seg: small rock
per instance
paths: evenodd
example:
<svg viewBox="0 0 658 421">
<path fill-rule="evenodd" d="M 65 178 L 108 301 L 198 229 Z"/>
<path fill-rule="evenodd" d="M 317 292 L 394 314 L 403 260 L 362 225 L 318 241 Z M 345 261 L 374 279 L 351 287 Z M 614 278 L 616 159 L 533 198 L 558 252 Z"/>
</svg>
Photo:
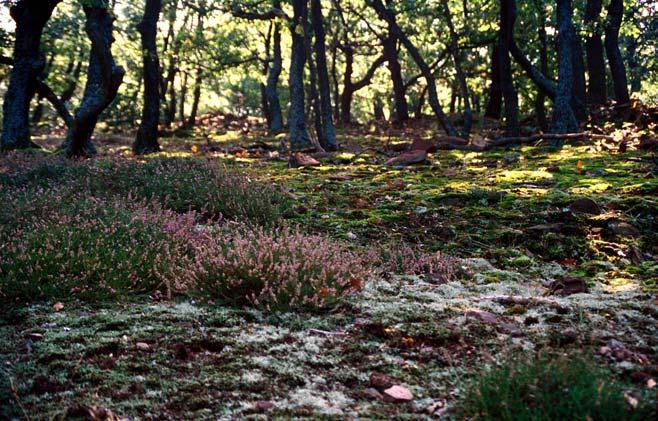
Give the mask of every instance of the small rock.
<svg viewBox="0 0 658 421">
<path fill-rule="evenodd" d="M 382 400 L 385 398 L 384 397 L 377 389 L 373 388 L 369 388 L 364 391 L 364 396 L 373 400 Z"/>
<path fill-rule="evenodd" d="M 474 310 L 470 310 L 465 313 L 466 318 L 467 317 L 475 318 L 486 323 L 491 324 L 497 324 L 498 320 L 497 316 L 492 313 L 484 311 Z"/>
<path fill-rule="evenodd" d="M 601 208 L 596 202 L 591 199 L 587 198 L 580 198 L 573 202 L 570 206 L 570 210 L 575 213 L 581 213 L 595 215 L 600 215 L 602 212 Z"/>
<path fill-rule="evenodd" d="M 553 282 L 549 285 L 550 293 L 559 295 L 566 296 L 579 293 L 588 293 L 588 287 L 586 281 L 582 278 L 569 276 L 565 276 L 560 279 Z"/>
<path fill-rule="evenodd" d="M 274 407 L 275 406 L 273 402 L 269 401 L 257 401 L 255 405 L 255 410 L 259 412 L 264 412 L 268 411 Z"/>
<path fill-rule="evenodd" d="M 541 224 L 530 227 L 526 230 L 531 231 L 545 233 L 550 232 L 554 232 L 558 233 L 564 230 L 565 224 L 563 223 L 549 223 L 547 224 Z"/>
<path fill-rule="evenodd" d="M 388 376 L 382 373 L 378 372 L 372 372 L 370 376 L 370 385 L 375 388 L 381 390 L 387 389 L 391 387 L 395 384 L 395 380 Z"/>
<path fill-rule="evenodd" d="M 289 168 L 309 167 L 322 165 L 321 163 L 314 158 L 308 155 L 298 152 L 293 154 L 289 157 L 288 164 Z"/>
<path fill-rule="evenodd" d="M 348 231 L 346 235 L 346 236 L 348 239 L 353 241 L 358 239 L 358 236 L 354 233 L 352 231 Z"/>
<path fill-rule="evenodd" d="M 137 342 L 135 345 L 137 350 L 142 351 L 150 351 L 150 345 L 144 342 Z"/>
<path fill-rule="evenodd" d="M 406 388 L 398 385 L 395 385 L 385 390 L 384 391 L 384 399 L 388 401 L 395 402 L 408 402 L 413 400 L 413 396 L 411 392 Z"/>
<path fill-rule="evenodd" d="M 514 164 L 519 162 L 521 157 L 521 154 L 517 152 L 508 152 L 504 154 L 503 159 L 503 165 L 508 166 L 510 166 Z"/>
<path fill-rule="evenodd" d="M 386 163 L 386 165 L 391 166 L 405 166 L 417 164 L 426 163 L 427 161 L 427 152 L 422 150 L 418 150 L 402 154 L 396 157 L 389 159 Z"/>
<path fill-rule="evenodd" d="M 610 223 L 609 227 L 614 234 L 619 236 L 626 237 L 638 237 L 642 234 L 637 228 L 625 222 Z"/>
<path fill-rule="evenodd" d="M 64 307 L 64 304 L 60 302 L 56 302 L 58 303 L 53 304 L 52 309 L 57 312 L 61 311 Z"/>
</svg>

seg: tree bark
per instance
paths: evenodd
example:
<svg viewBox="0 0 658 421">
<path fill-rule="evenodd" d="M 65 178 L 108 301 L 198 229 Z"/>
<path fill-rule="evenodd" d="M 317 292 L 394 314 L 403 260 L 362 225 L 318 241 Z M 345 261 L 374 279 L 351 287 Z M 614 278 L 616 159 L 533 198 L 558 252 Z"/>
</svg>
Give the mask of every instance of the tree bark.
<svg viewBox="0 0 658 421">
<path fill-rule="evenodd" d="M 30 140 L 29 119 L 30 103 L 37 89 L 37 78 L 45 64 L 40 48 L 40 42 L 44 27 L 50 18 L 54 9 L 61 0 L 22 0 L 10 7 L 10 15 L 16 24 L 13 65 L 3 105 L 3 128 L 0 140 L 0 148 L 5 150 L 37 146 Z"/>
<path fill-rule="evenodd" d="M 428 89 L 428 97 L 430 105 L 440 125 L 449 136 L 456 136 L 457 132 L 443 111 L 439 102 L 435 79 L 433 75 L 430 67 L 422 57 L 419 51 L 398 25 L 394 13 L 385 7 L 381 0 L 368 0 L 368 2 L 374 9 L 378 16 L 386 22 L 392 30 L 395 35 L 405 47 L 408 52 L 421 71 L 427 83 Z"/>
<path fill-rule="evenodd" d="M 408 103 L 406 97 L 406 88 L 403 80 L 401 67 L 399 61 L 397 46 L 398 40 L 389 23 L 387 36 L 383 42 L 383 49 L 390 75 L 393 87 L 394 101 L 394 122 L 399 124 L 409 120 L 409 114 Z M 390 0 L 387 0 L 387 6 L 390 6 Z"/>
<path fill-rule="evenodd" d="M 470 95 L 465 74 L 463 69 L 461 52 L 459 49 L 459 40 L 453 22 L 448 2 L 447 0 L 442 0 L 442 3 L 450 35 L 450 49 L 455 67 L 456 75 L 464 105 L 463 120 L 464 121 L 462 129 L 461 136 L 465 139 L 469 138 L 473 120 L 472 110 L 470 100 Z"/>
<path fill-rule="evenodd" d="M 519 134 L 518 115 L 518 100 L 513 81 L 510 54 L 510 49 L 513 42 L 514 25 L 516 18 L 516 0 L 501 0 L 500 5 L 500 26 L 498 47 L 499 53 L 500 83 L 504 102 L 506 126 L 506 136 L 515 136 Z"/>
<path fill-rule="evenodd" d="M 113 18 L 109 9 L 105 7 L 83 7 L 86 18 L 85 30 L 91 42 L 91 50 L 85 91 L 80 105 L 76 111 L 73 123 L 68 133 L 65 145 L 68 156 L 75 157 L 84 156 L 95 153 L 95 149 L 90 139 L 100 115 L 114 99 L 125 74 L 125 70 L 116 64 L 112 55 L 111 47 L 114 40 L 113 35 Z"/>
<path fill-rule="evenodd" d="M 144 95 L 144 102 L 141 121 L 133 147 L 133 153 L 140 155 L 156 152 L 160 150 L 158 139 L 158 126 L 160 114 L 160 87 L 161 75 L 156 41 L 157 35 L 157 25 L 162 5 L 162 0 L 146 0 L 143 18 L 138 27 L 141 37 L 143 59 Z"/>
<path fill-rule="evenodd" d="M 304 38 L 309 74 L 309 81 L 307 85 L 311 109 L 307 110 L 310 116 L 312 112 L 314 126 L 317 140 L 321 146 L 325 141 L 322 125 L 321 104 L 318 90 L 317 71 L 316 65 L 313 56 L 312 46 L 313 30 L 311 24 L 307 21 L 305 21 L 304 34 Z"/>
<path fill-rule="evenodd" d="M 268 105 L 268 110 L 270 115 L 269 124 L 269 131 L 272 133 L 278 133 L 283 130 L 283 120 L 278 91 L 278 86 L 279 80 L 282 70 L 281 32 L 281 27 L 278 22 L 274 22 L 272 45 L 272 61 L 268 71 L 265 92 Z M 281 5 L 280 0 L 273 0 L 273 7 L 280 9 Z"/>
<path fill-rule="evenodd" d="M 616 103 L 620 105 L 630 103 L 630 99 L 626 71 L 621 53 L 619 47 L 619 33 L 623 17 L 623 0 L 611 0 L 607 10 L 608 14 L 607 24 L 605 30 L 605 48 L 611 72 Z"/>
<path fill-rule="evenodd" d="M 485 113 L 485 117 L 499 120 L 502 114 L 502 91 L 500 82 L 499 49 L 498 45 L 494 45 L 492 49 L 491 66 L 491 70 L 490 77 L 491 81 L 489 89 L 489 96 Z"/>
<path fill-rule="evenodd" d="M 595 106 L 599 106 L 604 105 L 607 101 L 607 93 L 606 76 L 604 54 L 604 48 L 601 35 L 600 15 L 602 11 L 602 0 L 588 0 L 586 6 L 584 21 L 589 33 L 585 43 L 588 75 L 589 77 L 587 94 L 589 103 Z"/>
<path fill-rule="evenodd" d="M 306 126 L 305 106 L 303 73 L 306 60 L 306 52 L 304 36 L 308 14 L 307 0 L 293 0 L 294 18 L 290 25 L 292 40 L 292 46 L 289 76 L 290 96 L 289 125 L 291 150 L 301 150 L 311 148 L 312 144 Z"/>
<path fill-rule="evenodd" d="M 318 110 L 321 116 L 322 136 L 319 136 L 321 146 L 327 151 L 334 151 L 338 149 L 335 130 L 333 122 L 331 100 L 329 76 L 327 66 L 325 40 L 324 20 L 322 13 L 322 6 L 320 0 L 311 0 L 311 13 L 312 25 L 315 33 L 314 48 L 319 89 L 320 99 L 320 110 Z"/>
<path fill-rule="evenodd" d="M 542 8 L 539 16 L 538 35 L 540 46 L 540 70 L 544 75 L 548 74 L 549 69 L 548 64 L 548 45 L 546 27 L 546 17 Z M 542 90 L 538 90 L 535 102 L 535 109 L 538 127 L 543 131 L 548 130 L 548 124 L 545 105 L 546 95 Z"/>
<path fill-rule="evenodd" d="M 586 81 L 585 72 L 584 51 L 580 37 L 574 29 L 572 32 L 572 40 L 573 72 L 574 76 L 573 85 L 573 89 L 572 108 L 578 121 L 586 121 L 588 113 L 587 110 L 587 102 Z"/>
<path fill-rule="evenodd" d="M 578 127 L 576 119 L 571 106 L 571 102 L 573 85 L 573 58 L 572 51 L 573 43 L 572 0 L 557 0 L 558 45 L 558 83 L 554 105 L 553 117 L 552 132 L 557 134 L 572 133 L 577 131 Z"/>
<path fill-rule="evenodd" d="M 352 81 L 354 56 L 352 47 L 348 45 L 349 46 L 344 47 L 346 66 L 344 75 L 343 90 L 341 97 L 341 102 L 342 122 L 345 126 L 351 124 L 351 107 L 354 94 L 358 91 L 364 88 L 370 84 L 374 75 L 379 67 L 386 61 L 385 57 L 381 56 L 373 62 L 362 78 L 356 82 Z"/>
</svg>

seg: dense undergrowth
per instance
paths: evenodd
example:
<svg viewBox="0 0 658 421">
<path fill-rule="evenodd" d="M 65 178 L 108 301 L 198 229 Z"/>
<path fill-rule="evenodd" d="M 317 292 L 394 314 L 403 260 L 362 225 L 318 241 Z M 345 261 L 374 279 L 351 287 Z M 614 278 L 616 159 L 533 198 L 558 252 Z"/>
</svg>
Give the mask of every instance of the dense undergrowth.
<svg viewBox="0 0 658 421">
<path fill-rule="evenodd" d="M 276 402 L 270 414 L 280 417 L 356 416 L 365 414 L 375 418 L 434 416 L 485 419 L 553 419 L 564 414 L 587 420 L 651 418 L 651 381 L 656 376 L 655 289 L 658 278 L 655 191 L 658 186 L 651 161 L 633 153 L 613 155 L 586 145 L 478 153 L 440 152 L 425 167 L 385 168 L 382 153 L 345 152 L 321 158 L 322 166 L 288 170 L 284 161 L 244 153 L 204 152 L 201 140 L 176 142 L 177 151 L 140 161 L 107 151 L 97 159 L 75 163 L 41 152 L 11 153 L 0 159 L 0 298 L 7 309 L 0 314 L 0 356 L 11 363 L 2 369 L 0 383 L 0 416 L 16 416 L 23 410 L 61 416 L 98 405 L 127 414 L 152 414 L 172 418 L 243 417 L 270 410 L 257 409 L 261 400 Z M 409 387 L 417 400 L 408 404 L 386 403 L 365 392 L 370 371 L 383 371 Z M 583 279 L 590 293 L 558 298 L 549 285 L 565 276 Z M 506 360 L 500 356 L 512 351 L 552 349 L 551 358 Z M 377 138 L 364 138 L 363 145 L 378 144 Z M 63 301 L 63 310 L 52 310 L 56 301 Z M 603 352 L 610 342 L 618 348 Z"/>
</svg>

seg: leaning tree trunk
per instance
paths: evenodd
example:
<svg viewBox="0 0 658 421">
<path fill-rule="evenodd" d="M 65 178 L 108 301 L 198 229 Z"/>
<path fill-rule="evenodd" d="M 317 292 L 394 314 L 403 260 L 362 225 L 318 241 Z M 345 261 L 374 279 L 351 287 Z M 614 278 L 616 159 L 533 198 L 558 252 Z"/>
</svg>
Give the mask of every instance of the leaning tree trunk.
<svg viewBox="0 0 658 421">
<path fill-rule="evenodd" d="M 44 27 L 50 18 L 54 9 L 61 0 L 22 0 L 10 7 L 10 15 L 16 24 L 13 65 L 3 105 L 3 128 L 0 143 L 0 149 L 10 149 L 25 148 L 37 146 L 30 141 L 29 120 L 30 103 L 37 89 L 37 77 L 41 72 L 45 64 L 40 48 L 40 42 Z"/>
<path fill-rule="evenodd" d="M 160 86 L 161 76 L 156 42 L 157 34 L 157 25 L 162 5 L 162 0 L 146 0 L 143 18 L 138 27 L 141 37 L 144 72 L 144 102 L 141 121 L 133 147 L 133 153 L 140 155 L 156 152 L 160 150 L 158 142 L 158 127 L 160 112 Z"/>
<path fill-rule="evenodd" d="M 318 137 L 321 141 L 321 146 L 328 151 L 333 151 L 337 150 L 336 135 L 332 115 L 331 97 L 329 76 L 327 66 L 325 39 L 324 21 L 322 13 L 322 6 L 320 0 L 311 0 L 311 14 L 312 24 L 315 34 L 314 48 L 319 89 L 320 101 L 320 110 L 317 110 L 321 116 L 322 136 Z"/>
<path fill-rule="evenodd" d="M 595 106 L 599 106 L 604 105 L 607 101 L 607 95 L 606 76 L 604 54 L 604 48 L 601 35 L 601 26 L 599 20 L 602 9 L 602 0 L 588 0 L 586 6 L 584 21 L 589 33 L 585 45 L 587 64 L 587 69 L 589 78 L 587 95 L 589 103 Z"/>
<path fill-rule="evenodd" d="M 554 105 L 552 132 L 557 134 L 572 133 L 577 131 L 578 127 L 576 119 L 571 106 L 573 83 L 573 77 L 572 50 L 573 44 L 572 1 L 570 0 L 557 0 L 558 45 L 558 83 Z"/>
<path fill-rule="evenodd" d="M 518 100 L 513 81 L 510 54 L 510 49 L 513 42 L 514 25 L 516 18 L 516 0 L 501 0 L 500 5 L 500 27 L 498 44 L 500 80 L 502 95 L 504 100 L 506 127 L 506 135 L 511 137 L 519 135 L 518 114 Z"/>
<path fill-rule="evenodd" d="M 193 128 L 196 124 L 200 102 L 201 94 L 201 89 L 203 81 L 203 72 L 201 66 L 197 65 L 195 78 L 194 85 L 192 107 L 191 105 L 190 115 L 187 120 L 184 124 L 183 127 L 187 129 Z"/>
<path fill-rule="evenodd" d="M 116 96 L 126 71 L 116 64 L 112 55 L 111 47 L 114 40 L 113 35 L 113 18 L 110 10 L 105 7 L 84 7 L 86 18 L 85 30 L 91 42 L 91 50 L 86 85 L 82 100 L 76 112 L 72 126 L 69 130 L 65 144 L 68 156 L 77 157 L 95 153 L 95 148 L 91 142 L 91 138 L 100 114 L 106 109 Z"/>
<path fill-rule="evenodd" d="M 268 110 L 270 115 L 269 126 L 270 133 L 277 133 L 283 130 L 283 120 L 278 91 L 278 84 L 282 69 L 281 34 L 281 28 L 279 22 L 274 22 L 274 26 L 272 44 L 272 62 L 268 72 L 265 90 L 265 93 L 268 105 Z M 273 0 L 273 8 L 281 9 L 281 4 L 280 0 Z"/>
<path fill-rule="evenodd" d="M 308 15 L 307 0 L 293 0 L 294 19 L 291 23 L 292 49 L 289 75 L 290 97 L 290 107 L 288 119 L 290 134 L 290 144 L 292 150 L 299 150 L 311 148 L 312 144 L 306 126 L 304 90 L 304 78 L 303 76 L 306 59 L 306 51 L 304 38 L 305 24 Z"/>
<path fill-rule="evenodd" d="M 630 100 L 626 72 L 619 46 L 619 33 L 623 17 L 623 0 L 611 0 L 610 4 L 607 10 L 608 14 L 608 19 L 605 31 L 605 47 L 611 72 L 616 102 L 619 104 L 628 104 Z"/>
<path fill-rule="evenodd" d="M 441 126 L 449 136 L 455 136 L 458 134 L 450 121 L 443 111 L 439 102 L 435 79 L 430 67 L 422 57 L 419 51 L 404 32 L 401 29 L 397 23 L 395 15 L 392 11 L 385 7 L 381 0 L 368 0 L 379 17 L 388 23 L 389 27 L 404 46 L 418 67 L 426 80 L 428 88 L 428 97 L 429 103 L 438 121 Z"/>
</svg>

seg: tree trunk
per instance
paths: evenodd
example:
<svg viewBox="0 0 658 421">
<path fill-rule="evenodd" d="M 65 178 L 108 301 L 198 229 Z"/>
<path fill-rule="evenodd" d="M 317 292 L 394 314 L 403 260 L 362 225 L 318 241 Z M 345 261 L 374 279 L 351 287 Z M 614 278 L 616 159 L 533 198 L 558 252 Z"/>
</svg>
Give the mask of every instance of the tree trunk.
<svg viewBox="0 0 658 421">
<path fill-rule="evenodd" d="M 3 128 L 0 140 L 0 149 L 7 149 L 26 148 L 36 146 L 30 141 L 29 120 L 30 103 L 37 89 L 37 77 L 43 69 L 45 63 L 40 50 L 40 42 L 44 27 L 50 18 L 54 9 L 61 0 L 22 0 L 10 7 L 10 15 L 16 24 L 13 65 L 3 105 Z"/>
<path fill-rule="evenodd" d="M 187 96 L 189 76 L 189 73 L 185 70 L 182 82 L 180 92 L 180 99 L 178 102 L 178 107 L 179 119 L 182 127 L 184 126 L 186 120 L 185 107 Z"/>
<path fill-rule="evenodd" d="M 272 133 L 277 133 L 283 130 L 283 120 L 278 91 L 278 84 L 282 69 L 281 34 L 281 28 L 279 22 L 274 22 L 272 49 L 272 61 L 268 73 L 265 91 L 270 116 L 269 125 L 269 131 Z M 280 0 L 273 0 L 273 8 L 281 9 L 281 4 Z"/>
<path fill-rule="evenodd" d="M 68 156 L 77 157 L 95 153 L 95 149 L 90 139 L 100 115 L 114 99 L 125 74 L 125 70 L 116 64 L 112 55 L 111 47 L 114 40 L 113 35 L 113 18 L 110 10 L 105 7 L 83 7 L 86 18 L 85 30 L 91 42 L 91 50 L 85 91 L 80 105 L 76 111 L 73 123 L 68 133 L 65 145 Z"/>
<path fill-rule="evenodd" d="M 588 0 L 586 6 L 584 18 L 584 22 L 589 34 L 585 44 L 587 63 L 588 76 L 589 76 L 587 96 L 590 104 L 597 106 L 604 105 L 607 101 L 607 93 L 606 76 L 604 54 L 604 48 L 601 35 L 601 27 L 599 19 L 602 11 L 602 0 Z"/>
<path fill-rule="evenodd" d="M 430 68 L 422 57 L 419 51 L 398 25 L 394 13 L 385 7 L 381 0 L 368 0 L 380 18 L 386 21 L 390 28 L 398 39 L 402 42 L 408 52 L 421 71 L 427 83 L 428 89 L 428 96 L 430 105 L 433 110 L 438 121 L 441 126 L 449 136 L 456 136 L 457 132 L 443 111 L 439 102 L 435 79 Z"/>
<path fill-rule="evenodd" d="M 623 17 L 623 0 L 611 0 L 607 10 L 608 14 L 607 24 L 605 30 L 605 48 L 611 72 L 615 96 L 616 104 L 626 104 L 630 103 L 630 99 L 628 87 L 626 71 L 621 53 L 619 47 L 619 33 Z"/>
<path fill-rule="evenodd" d="M 351 46 L 345 45 L 343 48 L 345 59 L 345 68 L 343 76 L 343 90 L 340 103 L 341 119 L 343 126 L 347 126 L 351 124 L 351 106 L 354 90 L 352 84 L 352 79 L 354 59 L 354 54 Z"/>
<path fill-rule="evenodd" d="M 315 34 L 314 48 L 319 89 L 320 99 L 320 110 L 317 111 L 321 114 L 322 136 L 319 136 L 321 146 L 328 151 L 333 151 L 337 150 L 336 135 L 332 117 L 332 111 L 329 76 L 327 68 L 324 22 L 320 0 L 311 0 L 311 14 L 312 24 Z"/>
<path fill-rule="evenodd" d="M 553 117 L 552 132 L 557 134 L 572 133 L 577 131 L 578 127 L 575 116 L 571 107 L 571 103 L 573 84 L 573 65 L 572 61 L 573 57 L 572 52 L 573 41 L 572 4 L 572 0 L 557 0 L 558 45 L 558 83 L 554 105 Z"/>
<path fill-rule="evenodd" d="M 194 83 L 193 98 L 192 106 L 190 111 L 190 115 L 184 125 L 184 127 L 188 129 L 192 129 L 196 124 L 196 117 L 197 119 L 201 95 L 201 89 L 203 81 L 203 74 L 202 69 L 200 65 L 198 65 L 196 70 L 196 74 Z"/>
<path fill-rule="evenodd" d="M 492 50 L 491 67 L 491 76 L 490 74 L 491 83 L 489 89 L 489 96 L 485 113 L 485 117 L 500 120 L 502 113 L 502 91 L 500 81 L 499 49 L 498 45 L 494 45 Z"/>
<path fill-rule="evenodd" d="M 167 107 L 164 118 L 164 124 L 169 128 L 174 121 L 176 116 L 177 104 L 177 97 L 175 83 L 176 77 L 179 73 L 179 56 L 183 41 L 180 32 L 185 31 L 192 13 L 186 13 L 179 33 L 175 35 L 171 45 L 171 50 L 168 54 L 169 58 L 166 75 L 163 83 L 162 98 Z M 176 1 L 170 10 L 169 20 L 172 31 L 176 20 L 176 7 L 177 3 Z M 169 99 L 168 104 L 166 100 L 167 96 Z"/>
<path fill-rule="evenodd" d="M 289 125 L 291 150 L 299 150 L 311 148 L 312 144 L 306 126 L 305 106 L 303 73 L 306 60 L 306 52 L 304 36 L 308 14 L 307 0 L 293 0 L 294 17 L 291 23 L 292 49 L 289 76 L 290 96 Z"/>
<path fill-rule="evenodd" d="M 469 139 L 473 119 L 472 110 L 470 102 L 470 95 L 465 74 L 463 70 L 461 53 L 459 49 L 459 42 L 458 35 L 455 30 L 448 2 L 447 0 L 442 0 L 446 20 L 450 34 L 450 50 L 452 54 L 456 73 L 457 80 L 463 101 L 464 110 L 463 115 L 464 124 L 462 128 L 461 137 L 465 139 Z"/>
<path fill-rule="evenodd" d="M 510 54 L 510 48 L 513 42 L 513 38 L 514 26 L 516 18 L 516 0 L 501 0 L 499 41 L 498 41 L 500 77 L 501 88 L 504 101 L 506 126 L 506 136 L 516 136 L 519 134 L 518 118 L 518 100 L 513 81 Z"/>
<path fill-rule="evenodd" d="M 334 121 L 339 122 L 341 114 L 339 97 L 340 99 L 340 90 L 339 86 L 337 65 L 338 55 L 338 40 L 334 40 L 334 41 L 331 47 L 332 57 L 331 73 L 333 85 L 334 99 L 334 107 L 333 111 L 334 115 Z"/>
<path fill-rule="evenodd" d="M 586 82 L 585 73 L 584 53 L 580 37 L 573 29 L 572 38 L 573 74 L 574 72 L 572 107 L 575 115 L 578 121 L 586 121 L 588 113 L 587 110 Z"/>
<path fill-rule="evenodd" d="M 397 46 L 398 40 L 389 24 L 387 37 L 383 40 L 383 50 L 387 63 L 390 74 L 393 87 L 394 101 L 394 122 L 399 124 L 405 121 L 409 120 L 409 114 L 408 105 L 406 97 L 406 88 L 402 76 L 402 72 L 399 60 Z M 390 0 L 388 0 L 386 5 L 390 5 Z"/>
<path fill-rule="evenodd" d="M 542 8 L 540 13 L 538 35 L 540 46 L 540 69 L 543 75 L 547 75 L 549 70 L 548 65 L 548 45 L 546 27 L 546 17 Z M 538 90 L 535 102 L 535 109 L 538 127 L 545 132 L 548 128 L 548 123 L 545 103 L 546 97 L 545 93 L 541 90 Z"/>
<path fill-rule="evenodd" d="M 158 140 L 158 127 L 160 112 L 160 87 L 161 75 L 156 41 L 157 35 L 157 25 L 162 5 L 162 0 L 146 0 L 143 18 L 138 27 L 141 37 L 144 71 L 144 102 L 141 121 L 133 147 L 133 153 L 140 155 L 160 151 Z"/>
<path fill-rule="evenodd" d="M 317 139 L 320 145 L 325 144 L 324 134 L 322 126 L 321 103 L 318 91 L 317 70 L 313 57 L 312 45 L 313 31 L 311 24 L 306 21 L 304 33 L 304 38 L 309 74 L 309 82 L 307 86 L 310 100 L 310 105 L 313 109 L 308 109 L 309 116 L 312 112 L 314 126 Z"/>
</svg>

